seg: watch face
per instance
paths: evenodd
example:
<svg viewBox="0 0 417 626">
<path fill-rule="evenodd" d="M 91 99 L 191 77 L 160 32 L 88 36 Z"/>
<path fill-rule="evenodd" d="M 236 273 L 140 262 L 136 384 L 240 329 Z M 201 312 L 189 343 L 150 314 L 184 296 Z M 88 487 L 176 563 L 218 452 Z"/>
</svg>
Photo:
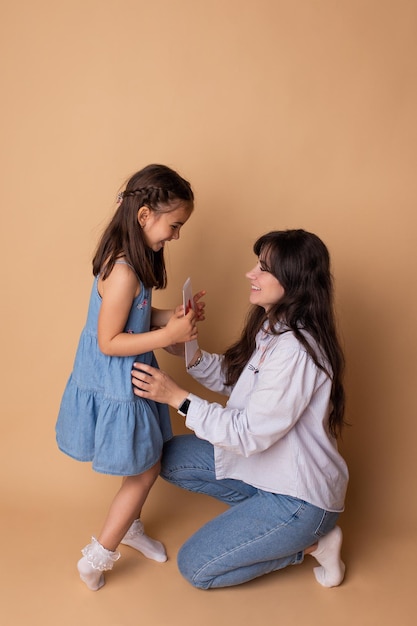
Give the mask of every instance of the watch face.
<svg viewBox="0 0 417 626">
<path fill-rule="evenodd" d="M 178 413 L 183 416 L 186 416 L 190 404 L 190 400 L 189 399 L 185 399 L 178 409 Z"/>
</svg>

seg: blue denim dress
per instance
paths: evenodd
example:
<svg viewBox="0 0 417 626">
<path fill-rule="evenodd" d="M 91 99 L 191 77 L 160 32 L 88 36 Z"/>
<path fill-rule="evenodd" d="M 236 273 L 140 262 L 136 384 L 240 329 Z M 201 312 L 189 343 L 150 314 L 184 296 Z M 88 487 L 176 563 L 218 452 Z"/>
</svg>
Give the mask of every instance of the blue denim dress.
<svg viewBox="0 0 417 626">
<path fill-rule="evenodd" d="M 92 461 L 92 468 L 101 473 L 124 476 L 140 474 L 154 465 L 160 459 L 163 443 L 172 437 L 172 433 L 168 406 L 134 396 L 131 381 L 131 371 L 133 362 L 142 362 L 158 367 L 153 351 L 133 357 L 119 357 L 103 355 L 98 346 L 97 325 L 101 301 L 97 286 L 98 280 L 96 276 L 92 290 L 86 324 L 81 335 L 72 372 L 64 392 L 56 425 L 56 436 L 59 449 L 68 455 L 80 461 Z M 141 286 L 141 292 L 134 300 L 125 329 L 129 333 L 149 332 L 151 316 L 151 290 Z"/>
</svg>

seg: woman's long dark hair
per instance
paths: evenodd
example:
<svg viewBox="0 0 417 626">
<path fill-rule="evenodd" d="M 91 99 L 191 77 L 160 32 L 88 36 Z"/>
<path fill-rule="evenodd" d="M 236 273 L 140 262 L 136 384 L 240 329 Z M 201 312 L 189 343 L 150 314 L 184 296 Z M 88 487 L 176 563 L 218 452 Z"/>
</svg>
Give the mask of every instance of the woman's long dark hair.
<svg viewBox="0 0 417 626">
<path fill-rule="evenodd" d="M 254 244 L 254 251 L 268 271 L 278 279 L 285 292 L 282 298 L 267 312 L 261 307 L 256 305 L 250 310 L 240 339 L 225 352 L 223 364 L 227 385 L 234 385 L 255 349 L 255 336 L 267 320 L 272 334 L 292 331 L 311 357 L 318 368 L 327 372 L 332 380 L 331 399 L 331 411 L 329 419 L 329 430 L 334 437 L 340 435 L 344 422 L 345 395 L 342 380 L 344 365 L 344 356 L 338 340 L 333 305 L 333 287 L 328 250 L 322 241 L 314 234 L 300 230 L 273 231 L 260 237 Z M 303 334 L 303 330 L 307 331 L 315 340 L 322 354 L 317 354 Z M 285 328 L 279 328 L 279 322 L 284 322 Z M 323 355 L 329 364 L 323 363 Z"/>
<path fill-rule="evenodd" d="M 134 269 L 144 286 L 148 288 L 166 288 L 167 280 L 163 248 L 157 252 L 152 251 L 146 244 L 142 230 L 139 226 L 137 217 L 139 208 L 145 206 L 155 213 L 165 213 L 173 211 L 183 205 L 187 206 L 191 212 L 193 208 L 194 195 L 190 184 L 175 171 L 164 165 L 152 164 L 135 173 L 129 180 L 124 191 L 119 194 L 120 203 L 112 219 L 104 232 L 98 245 L 93 260 L 93 273 L 95 277 L 100 273 L 103 279 L 107 278 L 112 270 L 117 259 L 123 257 Z"/>
</svg>

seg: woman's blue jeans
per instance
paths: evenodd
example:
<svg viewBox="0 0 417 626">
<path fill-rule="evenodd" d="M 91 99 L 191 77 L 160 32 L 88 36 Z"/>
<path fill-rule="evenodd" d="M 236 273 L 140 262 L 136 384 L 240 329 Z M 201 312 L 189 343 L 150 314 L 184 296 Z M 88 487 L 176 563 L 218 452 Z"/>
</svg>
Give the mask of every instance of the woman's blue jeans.
<svg viewBox="0 0 417 626">
<path fill-rule="evenodd" d="M 162 462 L 161 476 L 170 483 L 191 491 L 210 495 L 230 505 L 228 510 L 206 524 L 187 540 L 180 550 L 178 556 L 178 566 L 181 573 L 193 586 L 204 589 L 231 586 L 243 583 L 265 574 L 303 561 L 305 549 L 314 544 L 335 526 L 339 514 L 323 510 L 297 498 L 263 491 L 241 481 L 232 479 L 215 480 L 213 445 L 192 435 L 181 435 L 175 437 L 165 444 Z"/>
</svg>

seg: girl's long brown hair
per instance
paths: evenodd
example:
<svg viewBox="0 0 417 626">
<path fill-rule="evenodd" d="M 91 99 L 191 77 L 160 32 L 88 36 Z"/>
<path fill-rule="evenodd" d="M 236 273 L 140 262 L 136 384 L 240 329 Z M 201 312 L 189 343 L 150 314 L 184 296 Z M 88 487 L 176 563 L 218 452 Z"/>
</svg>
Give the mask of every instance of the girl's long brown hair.
<svg viewBox="0 0 417 626">
<path fill-rule="evenodd" d="M 282 298 L 266 313 L 262 307 L 255 305 L 250 310 L 240 339 L 225 351 L 223 366 L 227 385 L 234 385 L 250 358 L 255 348 L 255 338 L 264 323 L 268 321 L 271 334 L 292 331 L 311 357 L 318 368 L 327 372 L 332 381 L 329 429 L 332 435 L 336 437 L 341 433 L 344 423 L 345 395 L 342 380 L 344 368 L 344 358 L 337 334 L 333 305 L 333 284 L 330 268 L 330 259 L 328 251 L 323 242 L 314 234 L 299 229 L 297 230 L 274 231 L 261 236 L 255 243 L 253 248 L 256 255 L 261 258 L 263 265 L 278 279 L 285 292 Z M 322 354 L 316 353 L 303 334 L 303 330 L 307 331 L 315 340 Z M 274 330 L 283 321 L 286 329 Z M 323 354 L 329 365 L 323 363 Z"/>
<path fill-rule="evenodd" d="M 148 288 L 166 288 L 167 280 L 163 248 L 156 253 L 147 247 L 144 236 L 137 219 L 138 211 L 143 205 L 156 213 L 164 213 L 172 211 L 178 208 L 180 204 L 187 205 L 192 212 L 194 197 L 190 184 L 175 171 L 164 165 L 152 164 L 135 173 L 128 181 L 125 189 L 120 195 L 120 203 L 112 219 L 105 230 L 98 244 L 93 260 L 93 273 L 95 277 L 100 273 L 103 279 L 108 277 L 117 259 L 123 257 L 134 269 L 143 285 Z"/>
</svg>

